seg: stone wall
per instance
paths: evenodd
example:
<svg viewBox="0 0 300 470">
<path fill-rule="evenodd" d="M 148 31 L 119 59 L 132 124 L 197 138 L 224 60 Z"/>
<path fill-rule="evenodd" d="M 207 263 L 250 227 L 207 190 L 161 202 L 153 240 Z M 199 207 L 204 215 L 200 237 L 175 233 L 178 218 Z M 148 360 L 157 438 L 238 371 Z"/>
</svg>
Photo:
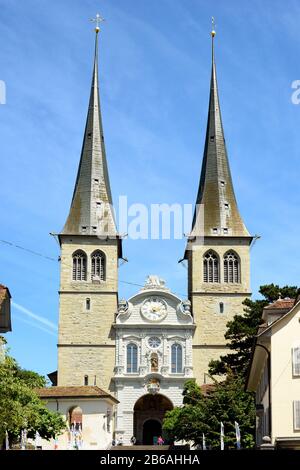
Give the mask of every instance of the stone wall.
<svg viewBox="0 0 300 470">
<path fill-rule="evenodd" d="M 251 240 L 247 237 L 242 238 L 220 237 L 206 237 L 201 244 L 191 243 L 192 249 L 188 251 L 187 256 L 189 268 L 189 292 L 196 329 L 193 340 L 193 363 L 195 379 L 201 384 L 207 380 L 208 364 L 213 359 L 217 359 L 228 352 L 224 335 L 227 329 L 227 323 L 237 314 L 242 314 L 244 310 L 243 301 L 250 295 L 250 265 L 249 244 Z M 219 256 L 220 282 L 213 283 L 203 282 L 203 256 L 211 249 Z M 224 283 L 223 260 L 225 253 L 232 250 L 238 255 L 240 263 L 240 283 Z"/>
<path fill-rule="evenodd" d="M 111 379 L 113 375 L 113 371 L 115 356 L 115 336 L 112 328 L 117 310 L 118 294 L 117 290 L 118 282 L 118 252 L 116 240 L 100 240 L 96 237 L 62 237 L 61 256 L 60 310 L 59 317 L 58 366 L 58 385 L 84 385 L 84 376 L 88 374 L 90 386 L 96 384 L 106 390 L 111 390 Z M 94 282 L 91 278 L 91 264 L 90 255 L 99 248 L 106 255 L 106 281 Z M 72 254 L 78 249 L 83 250 L 87 255 L 88 260 L 86 281 L 72 281 Z M 86 299 L 90 299 L 90 309 L 86 309 Z"/>
</svg>

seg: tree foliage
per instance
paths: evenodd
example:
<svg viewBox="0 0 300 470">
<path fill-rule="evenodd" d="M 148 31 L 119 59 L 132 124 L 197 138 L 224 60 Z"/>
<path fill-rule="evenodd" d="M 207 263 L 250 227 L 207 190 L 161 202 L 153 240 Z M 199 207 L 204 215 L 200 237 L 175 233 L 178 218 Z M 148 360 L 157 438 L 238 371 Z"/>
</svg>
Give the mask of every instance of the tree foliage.
<svg viewBox="0 0 300 470">
<path fill-rule="evenodd" d="M 221 383 L 215 382 L 213 389 L 205 396 L 193 379 L 186 382 L 183 393 L 184 397 L 183 406 L 167 412 L 164 420 L 163 427 L 171 439 L 175 441 L 184 440 L 193 442 L 196 446 L 202 444 L 202 436 L 205 435 L 207 448 L 220 449 L 220 423 L 223 422 L 225 433 L 224 440 L 225 448 L 235 448 L 236 444 L 235 428 L 234 424 L 236 420 L 239 424 L 242 438 L 242 448 L 249 448 L 254 447 L 255 408 L 252 394 L 244 391 L 243 382 L 242 377 L 236 377 L 230 371 L 225 381 Z"/>
<path fill-rule="evenodd" d="M 10 441 L 14 441 L 18 439 L 22 429 L 27 429 L 27 436 L 33 438 L 37 430 L 42 438 L 48 439 L 60 434 L 65 428 L 65 423 L 63 417 L 58 413 L 49 411 L 46 406 L 40 399 L 34 389 L 45 386 L 46 384 L 45 378 L 34 372 L 22 369 L 12 357 L 6 355 L 3 361 L 0 362 L 0 443 L 5 437 L 6 430 L 9 435 Z"/>
<path fill-rule="evenodd" d="M 210 375 L 224 375 L 224 380 L 220 382 L 215 381 L 213 389 L 205 396 L 198 385 L 193 381 L 187 381 L 184 390 L 183 406 L 167 413 L 163 425 L 164 429 L 173 440 L 183 440 L 192 441 L 195 445 L 202 444 L 202 435 L 205 434 L 207 447 L 220 448 L 220 423 L 224 423 L 225 433 L 224 443 L 227 448 L 233 448 L 235 444 L 235 434 L 234 421 L 239 423 L 242 439 L 242 447 L 249 448 L 254 447 L 255 421 L 255 403 L 253 394 L 244 391 L 245 377 L 248 369 L 254 337 L 262 320 L 262 313 L 265 306 L 281 297 L 296 298 L 299 293 L 297 286 L 285 286 L 280 288 L 277 284 L 262 285 L 259 291 L 263 298 L 258 300 L 246 299 L 244 303 L 245 309 L 240 315 L 235 315 L 232 321 L 228 322 L 225 336 L 230 352 L 219 359 L 210 363 Z"/>
<path fill-rule="evenodd" d="M 225 374 L 227 369 L 229 368 L 236 373 L 246 375 L 251 355 L 251 351 L 254 337 L 257 331 L 259 325 L 262 321 L 262 313 L 264 307 L 278 299 L 281 294 L 281 298 L 296 298 L 299 289 L 295 286 L 288 286 L 280 287 L 277 285 L 272 284 L 261 286 L 259 291 L 264 299 L 256 300 L 246 299 L 244 302 L 245 310 L 238 315 L 235 315 L 232 321 L 228 322 L 225 337 L 228 341 L 227 345 L 232 352 L 231 352 L 217 360 L 211 361 L 209 371 L 211 375 L 221 374 Z"/>
</svg>

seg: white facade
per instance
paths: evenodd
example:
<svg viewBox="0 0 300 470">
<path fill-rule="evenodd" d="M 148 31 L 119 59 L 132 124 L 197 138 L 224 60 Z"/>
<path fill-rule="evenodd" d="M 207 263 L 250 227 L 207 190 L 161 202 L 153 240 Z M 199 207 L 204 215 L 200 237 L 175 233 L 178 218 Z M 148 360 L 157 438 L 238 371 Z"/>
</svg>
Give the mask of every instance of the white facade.
<svg viewBox="0 0 300 470">
<path fill-rule="evenodd" d="M 192 355 L 192 339 L 195 327 L 191 313 L 189 301 L 183 302 L 166 288 L 164 282 L 156 276 L 149 276 L 147 283 L 143 289 L 127 301 L 121 301 L 115 326 L 116 332 L 116 357 L 114 381 L 118 401 L 116 421 L 116 434 L 117 438 L 121 436 L 124 444 L 129 444 L 132 436 L 136 437 L 139 443 L 144 440 L 142 436 L 144 423 L 148 420 L 155 420 L 161 424 L 164 410 L 151 408 L 147 410 L 144 406 L 139 418 L 135 414 L 135 405 L 142 396 L 155 396 L 162 400 L 168 409 L 182 404 L 182 394 L 184 383 L 193 376 Z"/>
<path fill-rule="evenodd" d="M 273 445 L 280 447 L 300 449 L 300 301 L 289 312 L 272 322 L 273 317 L 267 318 L 268 324 L 257 336 L 256 346 L 253 354 L 250 372 L 248 380 L 248 390 L 256 391 L 257 415 L 257 444 L 261 445 L 263 436 L 270 436 Z"/>
<path fill-rule="evenodd" d="M 57 411 L 62 414 L 66 420 L 67 426 L 68 424 L 70 411 L 73 407 L 80 408 L 82 412 L 82 428 L 80 431 L 80 438 L 78 438 L 79 448 L 83 450 L 105 450 L 111 447 L 113 435 L 113 427 L 114 405 L 112 401 L 107 399 L 91 398 L 61 398 L 55 399 L 51 398 L 47 400 L 47 408 L 52 411 Z M 74 449 L 75 439 L 69 431 L 66 431 L 59 436 L 56 441 L 52 439 L 49 441 L 42 439 L 41 444 L 43 450 L 70 450 Z"/>
</svg>

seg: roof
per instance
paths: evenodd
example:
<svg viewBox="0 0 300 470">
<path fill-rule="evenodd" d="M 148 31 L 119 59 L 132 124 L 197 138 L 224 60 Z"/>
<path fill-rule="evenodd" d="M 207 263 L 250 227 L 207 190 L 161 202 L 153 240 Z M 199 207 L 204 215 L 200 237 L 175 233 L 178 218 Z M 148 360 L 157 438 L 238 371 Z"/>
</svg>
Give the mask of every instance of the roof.
<svg viewBox="0 0 300 470">
<path fill-rule="evenodd" d="M 216 386 L 215 384 L 204 384 L 200 386 L 202 392 L 204 396 L 206 396 L 214 390 Z"/>
<path fill-rule="evenodd" d="M 5 285 L 0 284 L 0 304 L 7 296 L 8 295 L 10 299 L 11 297 L 8 287 L 4 286 Z"/>
<path fill-rule="evenodd" d="M 270 330 L 276 325 L 276 326 L 285 318 L 294 311 L 296 307 L 300 305 L 300 301 L 299 300 L 296 304 L 294 300 L 293 303 L 292 307 L 285 311 L 283 315 L 282 315 L 277 319 L 273 322 L 268 325 L 262 332 L 257 335 L 258 338 Z M 292 300 L 291 298 L 290 300 Z"/>
<path fill-rule="evenodd" d="M 54 386 L 52 387 L 48 387 L 36 389 L 36 391 L 40 398 L 107 398 L 117 403 L 119 403 L 117 399 L 107 392 L 103 391 L 102 389 L 97 386 Z"/>
<path fill-rule="evenodd" d="M 8 332 L 12 330 L 11 325 L 11 305 L 10 301 L 11 297 L 9 290 L 6 286 L 0 284 L 0 333 L 4 333 Z"/>
<path fill-rule="evenodd" d="M 94 63 L 89 103 L 85 130 L 79 166 L 71 205 L 68 217 L 64 227 L 60 235 L 92 235 L 100 237 L 118 238 L 115 223 L 112 204 L 112 199 L 105 148 L 101 114 L 98 78 L 98 34 L 96 34 Z"/>
<path fill-rule="evenodd" d="M 46 375 L 48 376 L 48 377 L 51 382 L 52 386 L 57 386 L 58 371 L 57 370 L 52 372 Z"/>
<path fill-rule="evenodd" d="M 242 236 L 251 238 L 249 233 L 244 224 L 239 212 L 235 196 L 227 152 L 221 115 L 219 100 L 215 61 L 214 56 L 214 38 L 212 44 L 212 65 L 209 104 L 207 126 L 205 144 L 202 167 L 191 236 L 198 235 L 210 236 L 214 235 L 235 236 L 241 237 Z M 226 229 L 226 235 L 223 230 Z M 204 214 L 202 214 L 202 207 Z"/>
<path fill-rule="evenodd" d="M 269 323 L 270 318 L 269 317 L 270 313 L 273 317 L 273 322 L 274 320 L 274 316 L 277 320 L 278 317 L 282 316 L 288 312 L 295 304 L 295 299 L 293 299 L 287 298 L 283 299 L 280 298 L 263 308 L 262 318 L 265 322 Z"/>
<path fill-rule="evenodd" d="M 295 302 L 295 299 L 288 298 L 282 299 L 280 298 L 265 307 L 264 310 L 275 309 L 290 309 L 294 306 Z"/>
</svg>

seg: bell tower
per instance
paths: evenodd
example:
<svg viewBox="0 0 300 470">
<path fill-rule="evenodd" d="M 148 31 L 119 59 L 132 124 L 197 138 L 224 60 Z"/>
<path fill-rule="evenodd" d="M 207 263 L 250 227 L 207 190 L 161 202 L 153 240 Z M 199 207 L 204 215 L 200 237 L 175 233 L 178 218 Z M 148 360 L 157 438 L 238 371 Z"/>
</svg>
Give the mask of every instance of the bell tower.
<svg viewBox="0 0 300 470">
<path fill-rule="evenodd" d="M 214 52 L 215 31 L 212 31 L 212 63 L 208 117 L 204 153 L 192 229 L 188 239 L 185 256 L 188 262 L 188 293 L 192 308 L 196 329 L 193 341 L 193 357 L 194 373 L 199 383 L 205 382 L 210 360 L 217 359 L 228 352 L 224 336 L 227 322 L 237 314 L 242 314 L 244 307 L 242 303 L 250 294 L 250 246 L 253 239 L 244 224 L 237 206 L 226 147 L 220 109 Z"/>
<path fill-rule="evenodd" d="M 112 329 L 118 302 L 118 260 L 122 255 L 121 240 L 116 229 L 105 149 L 99 96 L 98 73 L 98 55 L 99 17 L 97 16 L 94 63 L 88 111 L 80 160 L 70 211 L 63 229 L 58 236 L 61 249 L 61 261 L 58 353 L 58 386 L 96 385 L 110 391 L 115 359 L 115 338 Z"/>
</svg>

